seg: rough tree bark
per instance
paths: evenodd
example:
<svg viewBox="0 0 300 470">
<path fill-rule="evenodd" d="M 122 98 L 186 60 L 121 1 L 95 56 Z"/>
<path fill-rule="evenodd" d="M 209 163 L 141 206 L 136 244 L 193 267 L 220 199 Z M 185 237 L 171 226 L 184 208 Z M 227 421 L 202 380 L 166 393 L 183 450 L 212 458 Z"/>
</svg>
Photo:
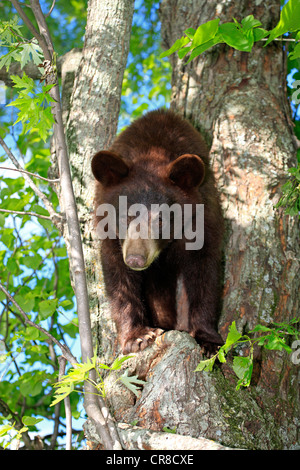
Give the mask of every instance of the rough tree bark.
<svg viewBox="0 0 300 470">
<path fill-rule="evenodd" d="M 281 44 L 273 44 L 265 48 L 258 44 L 250 54 L 239 52 L 224 46 L 219 46 L 205 53 L 188 65 L 174 54 L 171 58 L 173 73 L 172 81 L 173 93 L 171 107 L 186 117 L 205 134 L 211 146 L 211 158 L 221 193 L 227 232 L 225 243 L 223 308 L 220 323 L 220 333 L 225 337 L 230 323 L 235 320 L 241 333 L 250 329 L 260 322 L 287 321 L 297 316 L 299 305 L 299 233 L 296 220 L 273 208 L 280 196 L 280 188 L 286 178 L 287 168 L 295 163 L 296 153 L 285 88 L 285 55 Z M 129 423 L 136 421 L 138 426 L 158 432 L 166 425 L 181 435 L 211 439 L 233 448 L 264 449 L 295 448 L 299 443 L 299 370 L 286 352 L 257 352 L 252 384 L 249 389 L 236 391 L 234 379 L 227 365 L 223 364 L 211 373 L 195 373 L 194 369 L 201 358 L 199 348 L 186 333 L 168 332 L 153 345 L 135 357 L 129 367 L 129 372 L 147 381 L 138 399 L 118 385 L 109 391 L 110 402 L 117 421 Z M 219 16 L 222 21 L 232 21 L 232 17 L 240 19 L 252 13 L 269 30 L 278 22 L 280 3 L 274 0 L 262 1 L 223 2 L 202 0 L 162 0 L 161 5 L 162 37 L 166 47 L 170 47 L 188 27 L 197 28 L 200 24 Z M 155 444 L 144 441 L 144 448 L 158 448 Z M 130 437 L 130 432 L 123 428 L 122 436 Z"/>
</svg>

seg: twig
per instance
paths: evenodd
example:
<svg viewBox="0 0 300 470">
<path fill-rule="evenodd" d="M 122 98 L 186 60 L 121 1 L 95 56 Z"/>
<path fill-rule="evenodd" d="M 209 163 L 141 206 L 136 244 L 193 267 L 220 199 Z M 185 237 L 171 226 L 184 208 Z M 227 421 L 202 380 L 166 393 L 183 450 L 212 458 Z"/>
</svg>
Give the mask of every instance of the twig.
<svg viewBox="0 0 300 470">
<path fill-rule="evenodd" d="M 62 220 L 62 216 L 55 211 L 52 205 L 48 199 L 36 185 L 27 173 L 24 173 L 24 178 L 28 183 L 29 185 L 40 198 L 43 202 L 50 215 L 51 219 L 56 226 L 60 229 L 60 225 Z M 0 144 L 6 153 L 17 169 L 22 170 L 23 169 L 16 158 L 6 144 L 2 137 L 0 135 Z"/>
<path fill-rule="evenodd" d="M 51 61 L 51 57 L 48 50 L 47 51 L 47 46 L 43 37 L 37 30 L 23 10 L 21 6 L 18 1 L 19 0 L 10 0 L 13 5 L 17 11 L 21 18 L 29 29 L 33 35 L 38 41 L 43 50 L 45 59 Z"/>
<path fill-rule="evenodd" d="M 66 450 L 71 450 L 72 448 L 72 417 L 70 401 L 70 396 L 68 395 L 64 400 L 65 411 L 66 419 Z M 59 359 L 59 381 L 63 380 L 62 379 L 65 374 L 65 370 L 66 362 L 65 358 L 61 356 Z"/>
<path fill-rule="evenodd" d="M 54 8 L 56 1 L 57 0 L 53 0 L 52 6 L 51 7 L 49 11 L 45 16 L 46 19 L 52 12 Z"/>
<path fill-rule="evenodd" d="M 59 179 L 49 179 L 41 176 L 35 173 L 32 173 L 27 171 L 23 169 L 16 168 L 4 167 L 0 166 L 0 170 L 5 170 L 14 171 L 22 173 L 25 173 L 31 176 L 42 180 L 51 183 L 56 183 L 60 181 Z"/>
<path fill-rule="evenodd" d="M 0 398 L 0 411 L 2 416 L 3 416 L 13 424 L 15 423 L 15 427 L 18 431 L 19 430 L 23 427 L 23 424 L 21 419 L 19 415 L 11 410 L 8 405 L 4 400 Z M 28 433 L 28 430 L 21 434 L 27 449 L 32 450 L 33 450 L 33 447 L 32 442 Z"/>
<path fill-rule="evenodd" d="M 0 289 L 15 306 L 21 314 L 25 322 L 25 324 L 33 327 L 37 329 L 48 337 L 52 342 L 58 346 L 62 353 L 63 357 L 67 360 L 73 365 L 79 363 L 76 359 L 72 354 L 67 346 L 62 344 L 53 336 L 49 332 L 39 325 L 31 321 L 27 315 L 24 311 L 11 295 L 2 284 L 0 281 Z"/>
<path fill-rule="evenodd" d="M 275 38 L 271 41 L 289 42 L 297 42 L 300 41 L 293 38 Z M 267 38 L 263 38 L 258 41 L 266 41 L 269 39 Z"/>
<path fill-rule="evenodd" d="M 0 212 L 14 214 L 18 215 L 22 215 L 27 216 L 25 215 L 32 216 L 40 218 L 47 220 L 52 220 L 50 216 L 46 216 L 42 215 L 32 212 L 26 212 L 3 209 L 0 209 Z"/>
</svg>

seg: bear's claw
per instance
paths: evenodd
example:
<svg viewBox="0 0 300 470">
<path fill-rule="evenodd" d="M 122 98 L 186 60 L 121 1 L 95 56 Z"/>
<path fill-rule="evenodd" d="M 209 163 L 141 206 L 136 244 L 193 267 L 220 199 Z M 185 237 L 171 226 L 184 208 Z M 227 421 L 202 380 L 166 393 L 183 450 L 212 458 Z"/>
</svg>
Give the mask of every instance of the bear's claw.
<svg viewBox="0 0 300 470">
<path fill-rule="evenodd" d="M 133 337 L 128 339 L 124 344 L 122 349 L 124 354 L 135 353 L 142 351 L 153 342 L 154 342 L 156 338 L 164 333 L 164 330 L 159 328 L 154 328 L 146 327 L 139 332 L 138 337 Z"/>
</svg>

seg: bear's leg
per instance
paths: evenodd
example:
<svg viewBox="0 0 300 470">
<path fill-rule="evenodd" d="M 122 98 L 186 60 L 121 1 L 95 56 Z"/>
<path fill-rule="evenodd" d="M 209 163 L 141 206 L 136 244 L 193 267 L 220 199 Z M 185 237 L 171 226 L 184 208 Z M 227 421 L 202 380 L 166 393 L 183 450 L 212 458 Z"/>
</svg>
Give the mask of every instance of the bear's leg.
<svg viewBox="0 0 300 470">
<path fill-rule="evenodd" d="M 144 288 L 146 302 L 152 317 L 152 324 L 157 327 L 167 330 L 171 330 L 175 329 L 177 320 L 176 307 L 176 294 L 177 273 L 175 267 L 164 262 L 162 253 L 160 263 L 156 263 L 151 266 L 145 271 Z"/>
<path fill-rule="evenodd" d="M 109 241 L 105 240 L 102 245 L 102 265 L 107 296 L 110 303 L 112 315 L 117 328 L 119 343 L 124 354 L 141 351 L 154 341 L 156 337 L 162 334 L 163 330 L 153 326 L 142 297 L 143 272 L 133 271 L 124 264 L 121 252 L 118 246 L 113 240 Z"/>
<path fill-rule="evenodd" d="M 185 264 L 185 271 L 183 274 L 184 283 L 188 299 L 189 307 L 189 332 L 203 348 L 205 353 L 209 355 L 215 353 L 218 347 L 223 344 L 222 338 L 217 331 L 218 326 L 220 294 L 220 261 L 207 253 L 204 257 L 198 252 L 192 251 L 186 256 L 190 259 Z"/>
</svg>

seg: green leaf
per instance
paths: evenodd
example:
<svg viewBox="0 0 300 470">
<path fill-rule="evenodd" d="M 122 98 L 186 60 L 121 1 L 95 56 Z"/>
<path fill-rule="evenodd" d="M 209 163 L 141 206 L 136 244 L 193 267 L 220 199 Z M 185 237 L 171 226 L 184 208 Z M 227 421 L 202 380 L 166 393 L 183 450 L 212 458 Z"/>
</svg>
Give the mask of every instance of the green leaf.
<svg viewBox="0 0 300 470">
<path fill-rule="evenodd" d="M 167 433 L 176 434 L 177 428 L 177 426 L 176 426 L 172 429 L 166 426 L 164 426 L 163 429 L 163 431 Z"/>
<path fill-rule="evenodd" d="M 34 327 L 26 327 L 24 334 L 22 336 L 23 339 L 27 341 L 33 341 L 38 339 L 40 334 L 38 329 Z"/>
<path fill-rule="evenodd" d="M 32 42 L 22 44 L 21 48 L 20 57 L 20 64 L 22 69 L 28 62 L 32 62 L 36 64 L 37 65 L 41 64 L 43 59 L 43 55 L 42 50 L 35 40 L 32 40 Z"/>
<path fill-rule="evenodd" d="M 203 24 L 198 27 L 193 37 L 193 39 L 191 47 L 195 48 L 196 47 L 201 45 L 213 39 L 216 34 L 218 30 L 218 26 L 220 19 L 214 19 Z"/>
<path fill-rule="evenodd" d="M 162 58 L 169 56 L 183 47 L 189 43 L 190 41 L 189 37 L 187 37 L 183 36 L 175 42 L 171 48 L 161 54 L 159 57 Z"/>
<path fill-rule="evenodd" d="M 86 363 L 78 363 L 75 367 L 70 369 L 66 375 L 62 377 L 60 381 L 54 384 L 54 386 L 56 389 L 56 395 L 50 406 L 53 406 L 57 403 L 63 400 L 73 391 L 75 390 L 75 386 L 78 385 L 87 379 L 89 374 L 90 370 L 95 369 L 97 359 L 95 354 L 92 359 L 88 359 Z"/>
<path fill-rule="evenodd" d="M 195 372 L 204 371 L 212 371 L 215 361 L 216 357 L 214 356 L 211 358 L 206 360 L 200 361 L 200 362 L 197 366 L 195 370 Z"/>
<path fill-rule="evenodd" d="M 196 30 L 193 28 L 188 28 L 188 29 L 184 31 L 184 32 L 189 39 L 192 40 L 195 34 Z"/>
<path fill-rule="evenodd" d="M 74 385 L 72 384 L 67 384 L 65 385 L 61 385 L 59 389 L 56 392 L 55 398 L 54 399 L 51 403 L 50 406 L 54 406 L 55 405 L 66 398 L 74 389 Z"/>
<path fill-rule="evenodd" d="M 58 302 L 57 299 L 48 299 L 50 300 L 46 300 L 39 302 L 39 311 L 41 319 L 44 320 L 50 316 L 52 316 L 55 312 L 56 311 Z"/>
<path fill-rule="evenodd" d="M 124 356 L 120 358 L 117 358 L 113 363 L 110 368 L 113 370 L 117 370 L 120 369 L 122 364 L 126 361 L 135 356 L 129 355 L 128 356 Z"/>
<path fill-rule="evenodd" d="M 255 19 L 253 15 L 250 15 L 241 20 L 241 24 L 243 28 L 244 31 L 248 31 L 249 30 L 257 27 L 262 25 L 262 23 L 258 20 Z"/>
<path fill-rule="evenodd" d="M 188 61 L 188 63 L 201 54 L 210 48 L 219 43 L 222 43 L 223 41 L 221 35 L 217 34 L 214 38 L 207 42 L 195 48 L 192 52 L 190 57 Z M 178 54 L 181 59 L 180 52 L 180 50 Z M 189 48 L 188 48 L 189 50 L 191 49 Z"/>
<path fill-rule="evenodd" d="M 62 308 L 67 309 L 69 306 L 69 308 L 73 308 L 74 304 L 72 301 L 67 299 L 68 300 L 64 300 L 59 303 L 59 306 L 64 307 Z"/>
<path fill-rule="evenodd" d="M 292 60 L 299 58 L 300 58 L 300 43 L 297 43 L 293 51 L 289 53 L 288 58 Z"/>
<path fill-rule="evenodd" d="M 0 64 L 0 69 L 4 67 L 6 67 L 7 72 L 8 71 L 10 66 L 13 61 L 18 61 L 20 57 L 20 54 L 18 46 L 17 48 L 10 51 L 6 54 L 1 57 Z"/>
<path fill-rule="evenodd" d="M 19 267 L 18 263 L 15 259 L 11 258 L 9 259 L 8 259 L 6 267 L 7 267 L 8 271 L 12 274 L 17 274 Z"/>
<path fill-rule="evenodd" d="M 22 419 L 23 424 L 26 426 L 33 426 L 44 420 L 41 418 L 36 418 L 29 416 L 23 416 Z"/>
<path fill-rule="evenodd" d="M 35 254 L 31 256 L 27 256 L 22 259 L 21 260 L 20 262 L 27 267 L 35 270 L 36 269 L 40 266 L 42 259 L 42 258 L 39 254 Z"/>
<path fill-rule="evenodd" d="M 233 362 L 233 369 L 236 374 L 240 380 L 238 382 L 236 389 L 239 390 L 240 386 L 242 386 L 246 387 L 250 385 L 253 368 L 253 362 L 252 357 L 248 356 L 250 357 L 234 357 Z"/>
<path fill-rule="evenodd" d="M 16 295 L 15 294 L 15 299 L 19 306 L 23 309 L 25 313 L 29 313 L 33 310 L 35 303 L 35 299 L 31 292 L 24 293 L 21 293 L 23 289 L 21 289 L 20 293 Z"/>
<path fill-rule="evenodd" d="M 225 43 L 234 48 L 243 51 L 250 52 L 252 48 L 254 41 L 253 31 L 251 30 L 245 32 L 240 28 L 238 28 L 236 24 L 232 23 L 226 23 L 219 26 L 219 31 Z"/>
<path fill-rule="evenodd" d="M 35 85 L 34 84 L 34 80 L 27 76 L 24 72 L 22 77 L 16 76 L 18 75 L 13 75 L 9 78 L 14 82 L 14 88 L 19 89 L 25 89 L 21 92 L 27 95 L 29 93 L 33 91 Z M 10 103 L 10 104 L 6 106 L 11 106 L 14 104 Z"/>
<path fill-rule="evenodd" d="M 18 117 L 14 124 L 14 125 L 21 121 L 23 126 L 23 131 L 25 134 L 30 131 L 37 132 L 45 142 L 52 131 L 52 128 L 54 121 L 49 103 L 55 100 L 48 94 L 50 87 L 49 85 L 42 87 L 42 92 L 38 94 L 35 90 L 35 82 L 24 73 L 22 77 L 12 76 L 12 78 L 15 84 L 13 88 L 20 89 L 20 91 L 17 99 L 7 105 L 8 106 L 14 106 L 19 109 Z"/>
<path fill-rule="evenodd" d="M 10 251 L 13 250 L 15 239 L 14 234 L 13 236 L 14 229 L 6 228 L 5 228 L 2 233 L 1 236 L 1 241 Z"/>
<path fill-rule="evenodd" d="M 42 372 L 38 372 L 34 374 L 29 373 L 25 373 L 21 378 L 20 389 L 21 394 L 25 396 L 29 396 L 33 397 L 39 395 L 41 392 L 43 388 L 43 384 L 42 382 L 44 378 L 44 373 Z"/>
<path fill-rule="evenodd" d="M 120 379 L 125 386 L 137 396 L 139 396 L 139 393 L 138 393 L 140 389 L 138 386 L 139 385 L 144 385 L 146 382 L 142 380 L 138 379 L 138 377 L 137 375 L 128 377 L 130 376 L 126 375 L 128 374 L 128 369 L 120 378 Z"/>
<path fill-rule="evenodd" d="M 269 332 L 273 331 L 272 329 L 264 325 L 259 325 L 261 324 L 257 325 L 256 324 L 255 328 L 253 328 L 250 332 L 249 330 L 249 334 L 255 332 Z"/>
<path fill-rule="evenodd" d="M 236 328 L 236 324 L 234 320 L 231 325 L 229 327 L 229 331 L 227 336 L 226 341 L 223 347 L 226 352 L 230 349 L 230 347 L 236 343 L 243 335 L 239 333 L 237 329 Z"/>
<path fill-rule="evenodd" d="M 290 353 L 291 352 L 292 352 L 291 348 L 286 344 L 285 339 L 281 337 L 274 332 L 273 333 L 269 335 L 265 338 L 264 347 L 269 350 L 277 350 L 282 351 L 283 349 Z"/>
<path fill-rule="evenodd" d="M 255 42 L 260 41 L 262 39 L 266 37 L 269 33 L 268 31 L 262 28 L 257 28 L 253 30 L 254 43 Z"/>
<path fill-rule="evenodd" d="M 219 360 L 221 363 L 225 363 L 226 362 L 225 353 L 225 349 L 223 345 L 219 350 L 218 352 L 218 356 Z"/>
<path fill-rule="evenodd" d="M 1 425 L 0 428 L 0 436 L 6 436 L 9 432 L 10 431 L 15 430 L 14 425 L 7 424 L 5 425 Z"/>
<path fill-rule="evenodd" d="M 267 39 L 266 46 L 274 39 L 288 32 L 296 31 L 300 29 L 300 4 L 299 0 L 289 0 L 283 7 L 281 11 L 280 18 L 278 23 L 274 29 L 270 31 L 270 35 L 268 41 Z"/>
</svg>

